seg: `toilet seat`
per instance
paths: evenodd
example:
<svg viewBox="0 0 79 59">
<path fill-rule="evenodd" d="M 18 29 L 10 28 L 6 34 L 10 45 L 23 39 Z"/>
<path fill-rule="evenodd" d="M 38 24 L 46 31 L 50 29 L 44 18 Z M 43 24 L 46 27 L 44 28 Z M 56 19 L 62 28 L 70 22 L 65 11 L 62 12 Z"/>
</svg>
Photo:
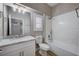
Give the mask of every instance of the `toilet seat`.
<svg viewBox="0 0 79 59">
<path fill-rule="evenodd" d="M 48 44 L 43 43 L 39 44 L 40 48 L 40 49 L 48 51 L 46 50 L 50 50 L 48 49 L 50 48 Z"/>
</svg>

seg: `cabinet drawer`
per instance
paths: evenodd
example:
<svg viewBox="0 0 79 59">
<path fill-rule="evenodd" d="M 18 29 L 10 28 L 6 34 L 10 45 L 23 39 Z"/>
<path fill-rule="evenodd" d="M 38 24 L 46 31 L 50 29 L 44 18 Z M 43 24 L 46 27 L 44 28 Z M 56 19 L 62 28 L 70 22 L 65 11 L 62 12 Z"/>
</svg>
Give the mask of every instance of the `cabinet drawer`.
<svg viewBox="0 0 79 59">
<path fill-rule="evenodd" d="M 0 55 L 3 55 L 12 51 L 18 50 L 26 47 L 34 45 L 35 46 L 35 40 L 26 42 L 17 43 L 3 47 L 0 48 L 1 52 L 0 50 Z M 34 48 L 35 48 L 36 47 L 34 47 Z"/>
</svg>

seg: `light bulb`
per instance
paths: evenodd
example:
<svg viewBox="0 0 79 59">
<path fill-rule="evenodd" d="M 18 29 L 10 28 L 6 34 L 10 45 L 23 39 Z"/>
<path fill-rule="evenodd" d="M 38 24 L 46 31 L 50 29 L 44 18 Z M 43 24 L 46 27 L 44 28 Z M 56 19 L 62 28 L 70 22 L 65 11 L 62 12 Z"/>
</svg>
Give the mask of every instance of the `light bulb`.
<svg viewBox="0 0 79 59">
<path fill-rule="evenodd" d="M 24 14 L 25 14 L 25 11 L 21 12 Z"/>
<path fill-rule="evenodd" d="M 22 13 L 25 14 L 26 10 L 22 8 Z"/>
<path fill-rule="evenodd" d="M 21 13 L 21 9 L 19 7 L 18 12 Z"/>
<path fill-rule="evenodd" d="M 59 22 L 59 24 L 65 24 L 63 22 Z"/>
<path fill-rule="evenodd" d="M 14 13 L 16 10 L 16 8 L 14 6 L 13 9 Z"/>
</svg>

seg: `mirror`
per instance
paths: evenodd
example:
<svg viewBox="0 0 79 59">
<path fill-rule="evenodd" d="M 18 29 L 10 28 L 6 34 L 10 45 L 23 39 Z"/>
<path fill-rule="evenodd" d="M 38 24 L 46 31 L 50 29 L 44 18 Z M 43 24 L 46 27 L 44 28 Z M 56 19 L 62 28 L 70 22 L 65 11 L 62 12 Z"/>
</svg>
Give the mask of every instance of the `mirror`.
<svg viewBox="0 0 79 59">
<path fill-rule="evenodd" d="M 2 19 L 3 21 L 2 16 L 2 12 L 0 10 L 0 38 L 3 38 L 3 26 L 2 28 L 3 24 L 1 23 L 3 23 Z"/>
<path fill-rule="evenodd" d="M 0 5 L 0 41 L 3 37 L 3 6 L 1 2 Z"/>
<path fill-rule="evenodd" d="M 15 8 L 11 7 L 13 6 L 4 5 L 4 35 L 5 39 L 7 37 L 13 37 L 18 36 L 18 37 L 26 35 L 30 35 L 31 33 L 31 29 L 30 31 L 31 27 L 31 13 L 26 11 L 21 8 L 17 8 L 19 7 Z M 15 7 L 16 7 L 16 6 L 15 5 Z"/>
</svg>

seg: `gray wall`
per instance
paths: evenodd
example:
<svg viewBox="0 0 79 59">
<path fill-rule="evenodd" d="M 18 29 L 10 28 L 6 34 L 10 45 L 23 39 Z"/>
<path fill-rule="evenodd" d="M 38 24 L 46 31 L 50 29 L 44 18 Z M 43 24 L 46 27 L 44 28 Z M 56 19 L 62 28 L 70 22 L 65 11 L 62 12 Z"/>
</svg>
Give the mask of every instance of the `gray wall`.
<svg viewBox="0 0 79 59">
<path fill-rule="evenodd" d="M 49 38 L 48 37 L 49 34 L 51 37 L 51 33 L 50 33 L 52 29 L 52 25 L 51 27 L 52 23 L 52 19 L 51 21 L 47 15 L 45 20 L 44 27 L 44 36 L 45 40 L 44 41 L 48 43 Z M 50 39 L 51 39 L 51 38 L 50 37 Z"/>
<path fill-rule="evenodd" d="M 46 4 L 44 3 L 21 3 L 27 6 L 37 10 L 50 16 L 53 14 L 50 12 L 52 12 L 52 8 Z"/>
<path fill-rule="evenodd" d="M 75 8 L 79 8 L 79 3 L 62 3 L 60 4 L 59 4 L 53 7 L 52 10 L 52 16 L 56 16 L 62 14 L 75 10 Z"/>
</svg>

